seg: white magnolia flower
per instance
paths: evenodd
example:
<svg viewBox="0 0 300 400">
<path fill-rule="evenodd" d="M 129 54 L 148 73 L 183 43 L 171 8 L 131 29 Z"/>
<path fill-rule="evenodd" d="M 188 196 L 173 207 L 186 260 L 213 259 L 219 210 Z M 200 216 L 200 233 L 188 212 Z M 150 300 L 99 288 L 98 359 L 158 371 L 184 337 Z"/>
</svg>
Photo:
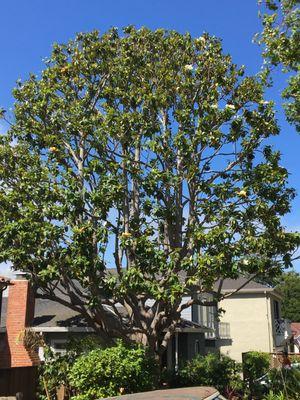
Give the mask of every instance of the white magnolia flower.
<svg viewBox="0 0 300 400">
<path fill-rule="evenodd" d="M 216 109 L 218 109 L 218 104 L 216 103 L 212 105 L 211 104 L 211 108 Z"/>
<path fill-rule="evenodd" d="M 248 259 L 243 259 L 242 261 L 243 265 L 249 265 L 249 263 L 250 263 Z"/>
<path fill-rule="evenodd" d="M 194 70 L 193 69 L 193 65 L 189 64 L 187 65 L 185 65 L 184 69 L 188 71 Z"/>
<path fill-rule="evenodd" d="M 246 197 L 247 195 L 247 191 L 243 189 L 241 190 L 238 192 L 237 191 L 237 195 L 241 196 L 242 197 Z"/>
<path fill-rule="evenodd" d="M 236 107 L 232 104 L 226 104 L 226 108 L 228 108 L 234 110 L 235 108 Z"/>
<path fill-rule="evenodd" d="M 203 36 L 201 36 L 195 40 L 198 42 L 200 42 L 205 43 L 206 41 L 205 37 Z"/>
</svg>

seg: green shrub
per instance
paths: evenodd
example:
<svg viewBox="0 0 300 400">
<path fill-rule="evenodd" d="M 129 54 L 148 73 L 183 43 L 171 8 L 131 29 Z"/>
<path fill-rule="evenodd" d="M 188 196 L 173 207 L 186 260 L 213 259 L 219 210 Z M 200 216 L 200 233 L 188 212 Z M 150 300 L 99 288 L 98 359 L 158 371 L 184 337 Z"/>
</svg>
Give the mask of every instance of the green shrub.
<svg viewBox="0 0 300 400">
<path fill-rule="evenodd" d="M 298 355 L 289 355 L 289 360 L 290 358 L 291 363 L 296 363 L 300 365 L 300 354 L 296 354 Z"/>
<path fill-rule="evenodd" d="M 239 376 L 239 367 L 235 361 L 226 356 L 212 353 L 205 356 L 199 355 L 192 360 L 187 362 L 185 366 L 179 371 L 179 382 L 181 386 L 188 386 L 201 385 L 214 386 L 224 394 L 227 394 L 230 389 L 234 389 L 239 390 L 242 384 L 242 382 Z"/>
<path fill-rule="evenodd" d="M 266 390 L 266 388 L 260 384 L 257 380 L 267 373 L 270 367 L 270 355 L 267 353 L 255 351 L 251 351 L 244 354 L 243 359 L 243 367 L 244 379 L 247 385 L 250 392 L 250 395 L 255 397 L 262 398 L 262 397 Z"/>
<path fill-rule="evenodd" d="M 77 339 L 71 338 L 66 347 L 66 355 L 54 354 L 48 346 L 44 350 L 45 362 L 39 367 L 39 387 L 38 400 L 46 400 L 47 396 L 45 390 L 45 385 L 51 399 L 57 400 L 56 391 L 61 385 L 65 386 L 68 395 L 72 395 L 72 388 L 70 384 L 68 375 L 72 365 L 79 356 L 101 346 L 101 343 L 98 337 L 92 335 L 82 339 Z"/>
<path fill-rule="evenodd" d="M 270 388 L 273 393 L 278 395 L 283 392 L 290 400 L 300 400 L 300 370 L 295 368 L 289 369 L 282 368 L 280 369 L 274 369 L 270 370 L 268 375 L 270 383 Z"/>
<path fill-rule="evenodd" d="M 249 381 L 252 382 L 259 378 L 268 372 L 270 365 L 270 354 L 256 351 L 252 351 L 245 354 L 243 360 L 243 368 L 244 378 Z"/>
<path fill-rule="evenodd" d="M 272 391 L 270 391 L 264 398 L 264 400 L 286 400 L 286 398 L 283 392 L 277 393 L 279 394 L 276 394 Z"/>
<path fill-rule="evenodd" d="M 116 346 L 104 349 L 96 349 L 78 358 L 71 369 L 69 375 L 70 382 L 76 391 L 76 396 L 71 398 L 75 400 L 89 400 L 98 399 L 102 397 L 113 396 L 122 393 L 132 393 L 155 389 L 158 376 L 158 369 L 155 360 L 147 354 L 147 350 L 141 346 L 128 347 L 118 340 Z"/>
</svg>

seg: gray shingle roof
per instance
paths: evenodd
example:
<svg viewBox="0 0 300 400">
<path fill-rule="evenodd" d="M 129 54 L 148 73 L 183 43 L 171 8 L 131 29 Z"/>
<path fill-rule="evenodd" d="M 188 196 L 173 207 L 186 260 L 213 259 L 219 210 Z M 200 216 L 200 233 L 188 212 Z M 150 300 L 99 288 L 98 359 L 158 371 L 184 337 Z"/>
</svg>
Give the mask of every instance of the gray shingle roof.
<svg viewBox="0 0 300 400">
<path fill-rule="evenodd" d="M 49 300 L 37 298 L 35 305 L 35 314 L 33 326 L 38 327 L 87 327 L 87 323 L 78 313 L 59 303 Z M 242 286 L 248 279 L 242 277 L 235 280 L 229 279 L 224 280 L 222 290 L 226 292 L 235 290 Z M 241 291 L 241 293 L 252 291 L 274 291 L 268 286 L 251 280 Z M 0 327 L 5 326 L 7 302 L 7 297 L 3 297 Z M 216 285 L 217 290 L 218 285 Z"/>
<path fill-rule="evenodd" d="M 35 314 L 33 323 L 32 327 L 45 328 L 52 328 L 65 327 L 69 328 L 80 327 L 88 327 L 86 321 L 76 312 L 64 306 L 59 303 L 54 302 L 50 300 L 40 299 L 36 299 L 35 306 Z M 183 319 L 178 325 L 178 329 L 187 329 L 192 328 L 199 329 L 203 329 L 204 327 L 196 323 L 189 321 Z M 4 297 L 2 305 L 2 315 L 0 327 L 4 327 L 5 325 L 7 304 L 7 297 Z"/>
<path fill-rule="evenodd" d="M 237 279 L 226 279 L 223 281 L 222 290 L 227 291 L 233 291 L 240 288 L 242 286 L 246 283 L 249 278 L 244 277 L 240 277 Z M 253 280 L 245 285 L 241 290 L 241 291 L 246 290 L 263 290 L 272 290 L 268 285 L 262 284 Z M 218 281 L 216 285 L 215 284 L 216 290 L 218 287 Z"/>
<path fill-rule="evenodd" d="M 64 306 L 59 303 L 54 302 L 50 300 L 40 299 L 36 299 L 35 306 L 35 314 L 33 324 L 33 326 L 46 327 L 86 327 L 87 325 L 85 321 L 77 312 L 70 309 Z M 4 297 L 3 299 L 1 321 L 0 327 L 4 327 L 6 319 L 7 297 Z"/>
</svg>

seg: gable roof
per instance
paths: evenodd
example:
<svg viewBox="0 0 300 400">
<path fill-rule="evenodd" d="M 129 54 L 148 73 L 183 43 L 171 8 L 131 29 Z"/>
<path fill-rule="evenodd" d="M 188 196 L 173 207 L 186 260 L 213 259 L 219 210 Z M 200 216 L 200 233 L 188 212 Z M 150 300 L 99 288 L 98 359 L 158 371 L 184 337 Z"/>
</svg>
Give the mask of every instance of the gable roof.
<svg viewBox="0 0 300 400">
<path fill-rule="evenodd" d="M 35 312 L 33 324 L 33 327 L 38 329 L 53 328 L 53 329 L 57 328 L 63 330 L 64 328 L 69 329 L 71 328 L 90 329 L 84 318 L 75 311 L 57 302 L 49 300 L 37 298 L 35 302 Z M 274 289 L 264 284 L 253 281 L 246 283 L 249 278 L 243 277 L 236 279 L 227 279 L 223 280 L 222 293 L 230 293 L 235 291 L 245 284 L 245 286 L 237 292 L 239 294 L 262 293 L 271 292 L 280 298 L 280 294 Z M 7 297 L 3 297 L 2 302 L 2 310 L 1 315 L 0 328 L 5 327 L 7 302 Z M 215 286 L 216 291 L 218 288 L 218 281 Z M 188 326 L 182 326 L 185 328 Z"/>
<path fill-rule="evenodd" d="M 245 277 L 240 277 L 236 279 L 230 279 L 228 278 L 223 281 L 222 290 L 223 291 L 233 291 L 238 289 L 242 287 L 241 291 L 257 290 L 259 291 L 264 290 L 262 291 L 269 290 L 267 291 L 274 290 L 274 289 L 269 286 L 255 281 L 256 280 L 251 280 L 251 281 L 247 283 L 247 282 L 249 278 Z M 216 290 L 217 288 L 220 281 L 218 281 L 216 285 Z"/>
<path fill-rule="evenodd" d="M 35 302 L 35 311 L 34 320 L 32 326 L 33 330 L 41 331 L 62 332 L 71 331 L 75 332 L 82 331 L 88 332 L 93 331 L 88 325 L 84 318 L 78 313 L 59 303 L 49 300 L 37 298 Z M 177 328 L 178 331 L 187 332 L 199 330 L 203 332 L 207 331 L 208 332 L 212 330 L 194 322 L 183 319 L 178 325 Z M 2 308 L 2 315 L 0 328 L 5 328 L 7 302 L 8 298 L 7 297 L 3 299 Z"/>
<path fill-rule="evenodd" d="M 36 298 L 35 303 L 35 311 L 33 323 L 32 327 L 87 327 L 86 321 L 75 311 L 59 303 L 49 300 Z M 6 316 L 7 312 L 7 304 L 8 298 L 4 296 L 2 303 L 2 310 L 0 327 L 5 327 Z"/>
<path fill-rule="evenodd" d="M 224 279 L 221 292 L 225 294 L 230 293 L 237 291 L 237 295 L 258 294 L 266 295 L 266 293 L 272 294 L 281 300 L 282 299 L 282 295 L 277 289 L 267 285 L 267 284 L 260 283 L 254 280 L 247 282 L 250 279 L 247 277 L 240 277 L 237 279 Z M 219 280 L 215 285 L 215 290 L 217 290 L 219 285 Z"/>
</svg>

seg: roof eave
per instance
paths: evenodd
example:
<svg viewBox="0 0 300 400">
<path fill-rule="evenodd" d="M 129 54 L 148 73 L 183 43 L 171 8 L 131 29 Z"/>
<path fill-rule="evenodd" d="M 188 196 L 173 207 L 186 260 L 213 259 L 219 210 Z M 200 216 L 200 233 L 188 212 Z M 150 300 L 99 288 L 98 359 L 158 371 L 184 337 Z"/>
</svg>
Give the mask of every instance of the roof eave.
<svg viewBox="0 0 300 400">
<path fill-rule="evenodd" d="M 66 332 L 67 333 L 71 332 L 76 333 L 92 333 L 96 331 L 93 328 L 89 327 L 53 327 L 45 326 L 39 327 L 40 326 L 35 326 L 30 328 L 35 332 L 48 333 L 62 333 Z M 203 333 L 210 332 L 214 331 L 210 328 L 206 327 L 189 327 L 183 328 L 177 327 L 174 332 L 191 333 Z"/>
<path fill-rule="evenodd" d="M 273 295 L 277 297 L 281 300 L 282 300 L 282 295 L 276 289 L 272 288 L 254 288 L 252 289 L 242 289 L 237 291 L 232 289 L 223 289 L 222 292 L 224 294 L 231 294 L 229 293 L 236 294 L 264 294 L 268 293 Z"/>
<path fill-rule="evenodd" d="M 82 332 L 91 333 L 96 331 L 93 328 L 89 327 L 61 327 L 53 326 L 55 327 L 45 326 L 34 326 L 30 329 L 36 332 L 39 332 L 44 333 L 42 332 L 49 333 L 54 333 L 65 332 L 84 333 Z"/>
</svg>

